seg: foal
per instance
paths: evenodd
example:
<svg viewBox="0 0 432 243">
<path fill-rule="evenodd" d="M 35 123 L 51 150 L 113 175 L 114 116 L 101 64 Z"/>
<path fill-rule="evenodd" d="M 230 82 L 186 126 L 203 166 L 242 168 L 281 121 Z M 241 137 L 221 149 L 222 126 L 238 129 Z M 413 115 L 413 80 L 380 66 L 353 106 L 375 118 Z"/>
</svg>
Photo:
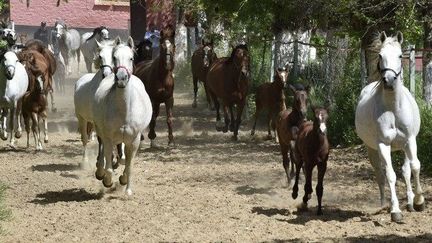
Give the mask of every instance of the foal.
<svg viewBox="0 0 432 243">
<path fill-rule="evenodd" d="M 296 85 L 297 87 L 292 86 L 294 85 L 289 85 L 289 87 L 294 94 L 294 101 L 292 109 L 287 109 L 279 113 L 279 117 L 276 123 L 277 133 L 283 159 L 283 164 L 286 174 L 289 185 L 294 176 L 294 153 L 293 155 L 296 140 L 300 125 L 306 120 L 307 104 L 307 100 L 310 87 L 308 85 L 305 89 L 302 85 Z M 288 152 L 291 159 L 291 174 L 289 171 L 290 160 L 288 156 Z"/>
<path fill-rule="evenodd" d="M 309 121 L 302 124 L 298 133 L 298 136 L 295 147 L 296 167 L 296 172 L 295 183 L 293 189 L 292 197 L 296 199 L 298 195 L 298 186 L 299 174 L 303 165 L 306 180 L 304 189 L 305 191 L 302 207 L 307 209 L 307 201 L 311 198 L 312 188 L 312 172 L 314 167 L 317 166 L 318 170 L 318 182 L 316 187 L 316 191 L 318 202 L 318 206 L 317 215 L 322 215 L 322 208 L 321 204 L 323 193 L 323 179 L 326 171 L 329 152 L 329 145 L 327 137 L 327 128 L 326 124 L 328 117 L 327 109 L 318 108 L 313 109 L 314 117 L 314 122 Z"/>
<path fill-rule="evenodd" d="M 259 86 L 256 93 L 256 106 L 255 119 L 251 133 L 251 136 L 254 136 L 255 130 L 258 114 L 262 112 L 262 110 L 268 110 L 267 120 L 268 128 L 268 140 L 272 139 L 271 129 L 275 132 L 275 124 L 276 116 L 282 111 L 286 109 L 285 101 L 284 88 L 286 87 L 288 75 L 288 70 L 285 68 L 280 68 L 276 70 L 274 78 L 274 82 L 270 83 L 265 83 Z M 277 138 L 277 134 L 275 137 Z"/>
</svg>

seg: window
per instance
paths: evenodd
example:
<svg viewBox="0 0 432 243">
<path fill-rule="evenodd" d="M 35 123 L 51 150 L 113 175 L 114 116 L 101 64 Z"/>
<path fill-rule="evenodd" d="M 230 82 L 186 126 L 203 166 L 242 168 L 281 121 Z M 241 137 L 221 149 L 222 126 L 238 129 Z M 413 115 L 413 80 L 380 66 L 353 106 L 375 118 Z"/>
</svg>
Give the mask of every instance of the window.
<svg viewBox="0 0 432 243">
<path fill-rule="evenodd" d="M 129 6 L 130 4 L 130 0 L 95 0 L 95 5 L 108 5 L 125 6 Z"/>
</svg>

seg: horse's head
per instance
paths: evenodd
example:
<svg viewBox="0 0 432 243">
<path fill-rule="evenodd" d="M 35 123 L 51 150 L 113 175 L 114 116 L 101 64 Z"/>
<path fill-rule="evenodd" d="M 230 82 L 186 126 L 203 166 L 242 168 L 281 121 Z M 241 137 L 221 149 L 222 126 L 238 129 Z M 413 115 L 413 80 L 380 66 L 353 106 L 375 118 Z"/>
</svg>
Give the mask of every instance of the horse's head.
<svg viewBox="0 0 432 243">
<path fill-rule="evenodd" d="M 2 61 L 3 69 L 4 67 L 6 77 L 10 80 L 14 78 L 16 66 L 19 61 L 17 56 L 14 52 L 10 51 L 9 51 L 5 53 L 3 58 Z"/>
<path fill-rule="evenodd" d="M 149 39 L 145 39 L 139 43 L 136 47 L 135 60 L 136 64 L 144 60 L 151 60 L 152 58 L 152 43 Z"/>
<path fill-rule="evenodd" d="M 316 129 L 320 132 L 319 133 L 324 135 L 327 134 L 327 126 L 328 114 L 328 110 L 324 108 L 316 108 L 312 107 L 312 110 L 314 115 L 314 119 L 313 123 L 315 128 Z"/>
<path fill-rule="evenodd" d="M 281 68 L 279 68 L 276 70 L 274 78 L 274 82 L 275 82 L 279 83 L 282 87 L 286 87 L 289 73 L 288 69 L 285 67 Z"/>
<path fill-rule="evenodd" d="M 133 71 L 133 59 L 134 55 L 133 51 L 134 45 L 133 39 L 129 36 L 127 43 L 122 43 L 120 38 L 118 36 L 115 41 L 115 46 L 113 50 L 112 56 L 113 56 L 114 67 L 115 81 L 118 88 L 124 88 L 126 87 L 131 76 Z"/>
<path fill-rule="evenodd" d="M 67 25 L 62 21 L 56 21 L 54 27 L 57 39 L 58 38 L 59 38 L 63 36 L 67 30 Z"/>
<path fill-rule="evenodd" d="M 114 41 L 110 40 L 104 40 L 100 42 L 96 40 L 96 41 L 98 48 L 98 56 L 95 60 L 95 64 L 96 68 L 102 69 L 102 71 L 103 77 L 107 77 L 109 75 L 113 72 L 113 57 Z"/>
<path fill-rule="evenodd" d="M 166 39 L 162 40 L 161 38 L 160 49 L 160 57 L 162 62 L 165 63 L 165 67 L 167 71 L 172 71 L 174 68 L 174 63 L 175 47 L 175 43 L 173 39 Z"/>
<path fill-rule="evenodd" d="M 2 39 L 6 40 L 9 46 L 15 45 L 17 38 L 16 32 L 12 29 L 7 28 L 5 29 L 0 30 L 0 35 Z"/>
<path fill-rule="evenodd" d="M 100 26 L 99 29 L 99 34 L 101 38 L 101 39 L 105 40 L 109 39 L 109 32 L 107 28 L 108 27 L 102 26 Z"/>
<path fill-rule="evenodd" d="M 236 67 L 240 69 L 241 73 L 247 78 L 249 78 L 250 72 L 250 58 L 248 49 L 246 45 L 242 44 L 240 45 L 239 45 L 234 48 L 230 58 L 234 63 Z"/>
<path fill-rule="evenodd" d="M 305 86 L 301 85 L 298 85 L 300 84 L 295 85 L 289 84 L 289 88 L 290 88 L 294 95 L 293 108 L 293 110 L 297 110 L 295 111 L 300 112 L 304 119 L 306 119 L 307 108 L 308 96 L 310 90 L 310 86 L 303 87 Z"/>
<path fill-rule="evenodd" d="M 213 41 L 213 40 L 208 39 L 204 38 L 202 39 L 203 53 L 203 63 L 205 68 L 208 68 L 213 60 L 212 60 L 214 56 Z"/>
<path fill-rule="evenodd" d="M 400 79 L 402 72 L 402 54 L 401 45 L 403 41 L 403 35 L 399 31 L 395 37 L 387 37 L 384 31 L 380 35 L 380 39 L 382 46 L 379 55 L 378 70 L 380 71 L 384 88 L 384 89 L 389 90 L 394 90 L 395 86 L 398 82 L 395 82 Z"/>
</svg>

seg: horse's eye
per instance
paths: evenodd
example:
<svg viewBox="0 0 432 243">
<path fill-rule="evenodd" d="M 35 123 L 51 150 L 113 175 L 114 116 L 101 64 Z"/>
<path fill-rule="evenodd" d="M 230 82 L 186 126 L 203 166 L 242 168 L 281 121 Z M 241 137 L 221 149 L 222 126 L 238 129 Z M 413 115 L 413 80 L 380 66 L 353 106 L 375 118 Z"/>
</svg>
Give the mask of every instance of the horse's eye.
<svg viewBox="0 0 432 243">
<path fill-rule="evenodd" d="M 404 57 L 401 55 L 398 57 L 401 59 Z"/>
</svg>

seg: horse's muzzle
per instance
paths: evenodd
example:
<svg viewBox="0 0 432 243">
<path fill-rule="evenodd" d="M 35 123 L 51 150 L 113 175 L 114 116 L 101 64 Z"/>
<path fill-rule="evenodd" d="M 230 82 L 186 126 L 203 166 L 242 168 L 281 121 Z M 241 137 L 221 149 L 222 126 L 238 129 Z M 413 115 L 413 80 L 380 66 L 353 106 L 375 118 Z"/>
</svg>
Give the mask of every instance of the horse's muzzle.
<svg viewBox="0 0 432 243">
<path fill-rule="evenodd" d="M 127 78 L 126 80 L 117 80 L 116 85 L 117 83 L 117 87 L 122 89 L 125 88 L 128 82 Z"/>
</svg>

